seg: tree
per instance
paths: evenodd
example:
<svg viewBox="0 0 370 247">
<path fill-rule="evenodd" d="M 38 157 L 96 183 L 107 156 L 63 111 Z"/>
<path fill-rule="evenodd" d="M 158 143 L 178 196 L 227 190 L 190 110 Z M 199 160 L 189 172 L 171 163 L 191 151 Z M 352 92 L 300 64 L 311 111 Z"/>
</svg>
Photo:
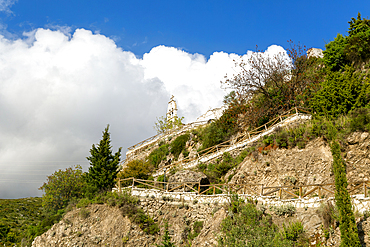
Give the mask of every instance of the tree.
<svg viewBox="0 0 370 247">
<path fill-rule="evenodd" d="M 65 207 L 72 198 L 79 198 L 83 196 L 83 191 L 86 185 L 83 176 L 82 167 L 78 165 L 74 168 L 70 167 L 65 170 L 66 171 L 60 170 L 56 171 L 51 175 L 47 177 L 47 182 L 42 185 L 39 189 L 44 191 L 45 193 L 42 198 L 42 203 L 44 208 L 48 210 L 52 210 L 56 211 Z"/>
<path fill-rule="evenodd" d="M 344 36 L 340 34 L 332 41 L 325 45 L 326 49 L 324 52 L 324 60 L 327 67 L 333 71 L 338 71 L 342 69 L 347 65 L 351 64 L 355 66 L 359 66 L 368 61 L 370 57 L 370 19 L 362 19 L 360 13 L 358 13 L 357 19 L 353 18 L 348 22 L 350 26 L 348 32 L 348 36 Z"/>
<path fill-rule="evenodd" d="M 346 114 L 350 111 L 354 109 L 366 106 L 369 102 L 369 98 L 368 94 L 370 89 L 369 79 L 366 78 L 366 74 L 360 72 L 356 72 L 353 67 L 346 66 L 343 72 L 338 72 L 328 71 L 325 80 L 321 83 L 321 87 L 312 98 L 310 104 L 314 112 L 319 115 L 324 115 L 328 117 L 337 117 L 340 115 Z"/>
<path fill-rule="evenodd" d="M 350 25 L 348 33 L 349 35 L 347 38 L 347 43 L 345 47 L 344 51 L 348 60 L 352 61 L 355 65 L 360 64 L 367 61 L 370 57 L 370 19 L 362 19 L 360 13 L 358 13 L 357 19 L 351 17 Z"/>
<path fill-rule="evenodd" d="M 109 129 L 109 124 L 104 130 L 102 139 L 96 147 L 93 143 L 91 150 L 90 151 L 91 156 L 87 157 L 90 162 L 89 170 L 87 176 L 88 182 L 91 186 L 95 187 L 96 191 L 107 191 L 111 190 L 114 186 L 116 177 L 117 177 L 122 147 L 113 155 L 112 150 Z"/>
<path fill-rule="evenodd" d="M 162 117 L 157 118 L 157 122 L 155 124 L 154 128 L 157 132 L 159 134 L 167 132 L 167 131 L 177 127 L 179 127 L 183 125 L 182 120 L 183 122 L 184 117 L 179 118 L 177 116 L 170 120 L 165 117 L 161 116 Z"/>
<path fill-rule="evenodd" d="M 349 62 L 346 57 L 344 51 L 347 42 L 346 38 L 342 35 L 338 34 L 336 38 L 332 41 L 325 45 L 326 49 L 327 50 L 323 51 L 324 57 L 323 59 L 325 64 L 330 70 L 334 71 L 338 71 L 342 68 L 347 64 L 349 64 Z"/>
<path fill-rule="evenodd" d="M 313 57 L 308 59 L 306 55 L 306 47 L 294 44 L 290 40 L 290 48 L 287 52 L 283 52 L 273 55 L 268 55 L 259 51 L 252 53 L 246 61 L 242 60 L 235 63 L 239 73 L 230 78 L 229 77 L 222 83 L 224 87 L 234 90 L 239 102 L 246 102 L 247 108 L 244 119 L 248 126 L 252 127 L 256 127 L 267 122 L 272 118 L 296 106 L 306 106 L 308 100 L 316 89 L 322 79 L 322 65 L 320 67 L 321 59 Z"/>
<path fill-rule="evenodd" d="M 355 247 L 357 246 L 361 246 L 359 239 L 358 234 L 355 218 L 352 209 L 351 199 L 347 189 L 348 185 L 346 175 L 346 164 L 341 156 L 341 149 L 339 144 L 337 140 L 337 131 L 333 124 L 331 124 L 329 132 L 331 132 L 330 137 L 332 140 L 331 146 L 331 150 L 333 158 L 333 169 L 335 180 L 335 201 L 338 209 L 339 215 L 339 226 L 341 234 L 341 240 L 340 247 L 351 246 Z"/>
</svg>

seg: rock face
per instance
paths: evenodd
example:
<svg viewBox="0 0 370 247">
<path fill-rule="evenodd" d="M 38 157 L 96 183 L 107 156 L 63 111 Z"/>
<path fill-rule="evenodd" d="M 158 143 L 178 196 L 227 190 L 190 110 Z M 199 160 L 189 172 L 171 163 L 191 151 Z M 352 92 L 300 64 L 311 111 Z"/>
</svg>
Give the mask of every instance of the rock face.
<svg viewBox="0 0 370 247">
<path fill-rule="evenodd" d="M 51 229 L 35 239 L 32 245 L 34 247 L 69 246 L 117 246 L 142 247 L 156 246 L 156 244 L 161 244 L 164 233 L 164 222 L 168 222 L 171 241 L 177 246 L 188 246 L 188 234 L 193 230 L 194 222 L 199 221 L 206 222 L 200 234 L 201 237 L 197 244 L 191 246 L 206 246 L 204 245 L 199 245 L 203 242 L 211 243 L 207 246 L 217 246 L 217 236 L 220 223 L 226 215 L 225 210 L 222 205 L 205 204 L 177 201 L 160 200 L 155 198 L 141 198 L 139 205 L 145 212 L 150 215 L 160 228 L 160 233 L 153 235 L 147 234 L 141 230 L 139 226 L 131 222 L 127 217 L 123 217 L 119 208 L 102 205 L 91 205 L 84 209 L 75 209 L 67 213 L 61 221 L 53 226 Z M 90 213 L 86 215 L 81 213 L 84 210 Z"/>
<path fill-rule="evenodd" d="M 222 221 L 226 218 L 227 214 L 226 209 L 222 208 L 216 212 L 212 218 L 207 219 L 207 220 L 204 224 L 203 228 L 199 235 L 193 241 L 191 246 L 196 247 L 218 246 L 218 237 L 221 231 L 221 225 Z"/>
<path fill-rule="evenodd" d="M 334 182 L 334 178 L 331 167 L 332 163 L 332 156 L 330 148 L 324 140 L 318 137 L 317 139 L 310 142 L 307 145 L 304 149 L 292 148 L 294 149 L 283 149 L 269 150 L 266 155 L 257 151 L 245 159 L 237 168 L 233 173 L 235 174 L 230 181 L 230 183 L 239 183 L 262 184 L 266 186 L 273 186 L 311 184 L 330 183 Z M 227 174 L 226 177 L 231 175 L 233 174 Z"/>
<path fill-rule="evenodd" d="M 168 182 L 171 183 L 175 183 L 170 185 L 169 186 L 169 190 L 173 189 L 177 187 L 183 183 L 199 183 L 203 185 L 209 184 L 209 181 L 206 175 L 201 172 L 196 172 L 188 170 L 182 170 L 170 176 Z M 189 192 L 194 191 L 188 187 L 183 188 L 183 187 L 173 190 L 176 191 L 182 191 Z"/>
<path fill-rule="evenodd" d="M 155 236 L 147 235 L 136 225 L 132 224 L 127 217 L 123 217 L 119 209 L 110 207 L 103 205 L 93 205 L 83 209 L 76 209 L 66 214 L 62 221 L 56 224 L 48 231 L 35 239 L 32 246 L 36 247 L 69 246 L 123 246 L 124 243 L 130 239 L 135 239 L 141 243 L 138 246 L 147 246 L 155 241 Z M 85 209 L 86 215 L 80 212 Z M 126 246 L 135 246 L 134 244 Z"/>
</svg>

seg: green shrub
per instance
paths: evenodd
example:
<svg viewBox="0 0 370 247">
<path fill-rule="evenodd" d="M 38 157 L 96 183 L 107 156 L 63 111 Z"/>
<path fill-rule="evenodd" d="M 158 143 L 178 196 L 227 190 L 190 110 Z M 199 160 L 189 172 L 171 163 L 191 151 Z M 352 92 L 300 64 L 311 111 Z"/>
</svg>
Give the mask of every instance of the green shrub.
<svg viewBox="0 0 370 247">
<path fill-rule="evenodd" d="M 87 198 L 82 198 L 76 205 L 77 208 L 84 208 L 91 204 L 91 200 L 90 200 Z"/>
<path fill-rule="evenodd" d="M 338 71 L 342 68 L 343 68 L 350 63 L 349 62 L 346 58 L 344 51 L 346 44 L 346 39 L 343 35 L 339 34 L 338 34 L 336 38 L 332 41 L 325 45 L 326 50 L 323 51 L 324 57 L 323 59 L 325 64 L 330 70 L 334 71 Z"/>
<path fill-rule="evenodd" d="M 291 223 L 288 224 L 290 225 L 285 225 L 285 223 L 283 223 L 283 228 L 279 233 L 276 237 L 294 244 L 293 246 L 309 246 L 309 240 L 305 234 L 305 232 L 302 223 L 298 221 Z"/>
<path fill-rule="evenodd" d="M 310 104 L 314 112 L 319 115 L 331 118 L 336 118 L 341 115 L 347 114 L 351 110 L 366 106 L 369 101 L 367 94 L 369 87 L 368 79 L 365 79 L 365 75 L 355 71 L 354 68 L 347 66 L 344 72 L 336 72 L 328 71 L 326 78 L 321 84 L 321 87 L 312 98 Z"/>
<path fill-rule="evenodd" d="M 87 184 L 83 176 L 82 167 L 78 165 L 74 168 L 70 167 L 65 170 L 59 170 L 55 172 L 51 175 L 47 177 L 47 182 L 42 185 L 39 189 L 44 191 L 45 193 L 42 198 L 43 202 L 43 207 L 47 210 L 51 210 L 55 212 L 67 206 L 69 201 L 73 198 L 79 198 L 83 197 L 84 191 L 87 186 Z"/>
<path fill-rule="evenodd" d="M 178 136 L 175 140 L 171 142 L 170 147 L 170 151 L 174 156 L 175 160 L 177 160 L 177 159 L 182 151 L 183 151 L 186 145 L 186 143 L 189 139 L 190 138 L 190 134 L 186 134 Z"/>
<path fill-rule="evenodd" d="M 155 246 L 160 247 L 175 247 L 174 243 L 171 240 L 171 236 L 169 235 L 168 226 L 168 221 L 166 221 L 165 224 L 165 235 L 164 233 L 163 238 L 162 245 L 158 245 L 158 244 Z"/>
<path fill-rule="evenodd" d="M 230 104 L 226 110 L 224 111 L 222 116 L 218 119 L 214 121 L 200 131 L 199 135 L 202 145 L 199 151 L 206 149 L 226 141 L 230 139 L 231 136 L 237 133 L 238 129 L 238 116 L 244 112 L 245 112 L 245 105 L 234 104 Z"/>
<path fill-rule="evenodd" d="M 296 210 L 296 209 L 293 205 L 289 204 L 285 205 L 279 206 L 272 206 L 271 209 L 277 216 L 285 216 L 283 215 L 291 216 L 295 214 Z"/>
<path fill-rule="evenodd" d="M 169 154 L 169 144 L 164 144 L 160 146 L 157 148 L 150 153 L 147 159 L 148 159 L 149 163 L 156 168 L 158 168 L 158 165 L 163 161 L 161 160 L 165 160 L 167 155 Z"/>
<path fill-rule="evenodd" d="M 351 132 L 359 131 L 363 132 L 366 131 L 370 131 L 370 109 L 366 108 L 361 108 L 357 109 L 354 109 L 354 110 L 350 112 L 350 128 Z"/>
<path fill-rule="evenodd" d="M 272 221 L 271 216 L 263 213 L 257 209 L 255 205 L 251 203 L 246 203 L 235 195 L 231 199 L 231 203 L 229 207 L 229 215 L 222 221 L 221 228 L 222 235 L 219 239 L 219 246 L 247 247 L 256 246 L 294 246 L 294 241 L 287 239 L 280 238 L 278 228 Z"/>
<path fill-rule="evenodd" d="M 82 208 L 79 213 L 79 214 L 83 220 L 84 219 L 85 219 L 89 217 L 90 215 L 90 210 L 89 212 L 86 208 Z"/>
<path fill-rule="evenodd" d="M 196 221 L 195 223 L 194 221 L 193 227 L 193 231 L 189 233 L 188 238 L 191 241 L 195 239 L 200 233 L 203 227 L 203 221 Z"/>
<path fill-rule="evenodd" d="M 145 162 L 141 160 L 131 160 L 127 165 L 118 175 L 118 178 L 122 178 L 122 179 L 126 178 L 135 177 L 133 178 L 148 180 L 152 171 L 152 168 L 148 162 Z M 132 181 L 128 180 L 130 181 L 124 181 L 121 186 L 127 186 L 131 185 Z"/>
</svg>

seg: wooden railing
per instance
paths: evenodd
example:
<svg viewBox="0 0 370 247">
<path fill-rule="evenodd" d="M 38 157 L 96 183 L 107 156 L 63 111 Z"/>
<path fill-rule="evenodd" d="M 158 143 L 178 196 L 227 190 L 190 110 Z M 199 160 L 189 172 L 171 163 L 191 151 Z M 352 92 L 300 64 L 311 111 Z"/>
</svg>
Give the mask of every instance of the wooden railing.
<svg viewBox="0 0 370 247">
<path fill-rule="evenodd" d="M 175 128 L 171 129 L 164 133 L 160 133 L 154 136 L 148 138 L 132 146 L 128 147 L 128 150 L 132 150 L 140 146 L 153 140 L 162 136 L 166 136 L 174 133 L 180 131 L 185 131 L 189 129 L 190 128 L 194 128 L 194 127 L 206 124 L 209 121 L 197 121 L 199 122 L 194 122 L 187 124 L 182 125 L 180 128 Z"/>
<path fill-rule="evenodd" d="M 279 116 L 260 126 L 250 131 L 245 132 L 244 134 L 240 134 L 235 138 L 233 140 L 229 140 L 219 144 L 202 150 L 197 153 L 197 157 L 190 158 L 186 158 L 179 161 L 176 161 L 166 166 L 159 167 L 157 172 L 163 170 L 164 168 L 168 169 L 178 164 L 185 164 L 201 158 L 208 155 L 223 149 L 225 149 L 236 145 L 254 137 L 282 122 L 286 119 L 292 116 L 297 115 L 300 113 L 310 114 L 310 112 L 303 108 L 295 107 Z"/>
<path fill-rule="evenodd" d="M 301 185 L 283 186 L 265 186 L 262 184 L 209 184 L 205 185 L 198 182 L 164 182 L 131 178 L 127 178 L 125 179 L 118 179 L 117 186 L 118 191 L 121 192 L 124 184 L 125 184 L 130 188 L 138 187 L 156 189 L 161 191 L 172 192 L 178 190 L 194 192 L 199 195 L 206 195 L 229 194 L 233 193 L 240 194 L 246 194 L 248 193 L 252 195 L 263 196 L 269 196 L 275 192 L 280 199 L 285 198 L 304 198 L 310 195 L 313 196 L 317 196 L 321 198 L 330 195 L 334 196 L 335 192 L 335 183 Z M 358 181 L 349 183 L 347 189 L 350 194 L 358 194 L 361 190 L 366 198 L 368 193 L 367 189 L 370 188 L 370 181 Z M 318 193 L 313 194 L 314 192 Z"/>
</svg>

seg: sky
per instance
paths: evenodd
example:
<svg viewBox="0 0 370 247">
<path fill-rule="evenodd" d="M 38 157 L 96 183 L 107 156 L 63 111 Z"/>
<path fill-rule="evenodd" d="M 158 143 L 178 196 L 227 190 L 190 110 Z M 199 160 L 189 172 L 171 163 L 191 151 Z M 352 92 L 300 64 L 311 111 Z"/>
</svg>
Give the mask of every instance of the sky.
<svg viewBox="0 0 370 247">
<path fill-rule="evenodd" d="M 179 115 L 185 117 L 185 122 L 191 122 L 211 108 L 220 107 L 226 91 L 219 86 L 226 74 L 236 73 L 233 60 L 250 56 L 257 48 L 269 55 L 285 51 L 289 46 L 288 39 L 308 47 L 323 48 L 339 33 L 346 34 L 351 17 L 356 17 L 359 11 L 366 19 L 370 14 L 370 1 L 299 1 L 209 1 L 179 0 L 175 1 L 73 0 L 54 1 L 38 0 L 0 0 L 0 198 L 19 198 L 43 195 L 38 189 L 54 171 L 79 164 L 87 171 L 89 164 L 86 159 L 92 145 L 100 141 L 104 128 L 109 124 L 114 153 L 123 146 L 123 158 L 128 147 L 156 134 L 153 128 L 156 118 L 165 115 L 169 99 L 173 94 L 178 102 Z"/>
</svg>

